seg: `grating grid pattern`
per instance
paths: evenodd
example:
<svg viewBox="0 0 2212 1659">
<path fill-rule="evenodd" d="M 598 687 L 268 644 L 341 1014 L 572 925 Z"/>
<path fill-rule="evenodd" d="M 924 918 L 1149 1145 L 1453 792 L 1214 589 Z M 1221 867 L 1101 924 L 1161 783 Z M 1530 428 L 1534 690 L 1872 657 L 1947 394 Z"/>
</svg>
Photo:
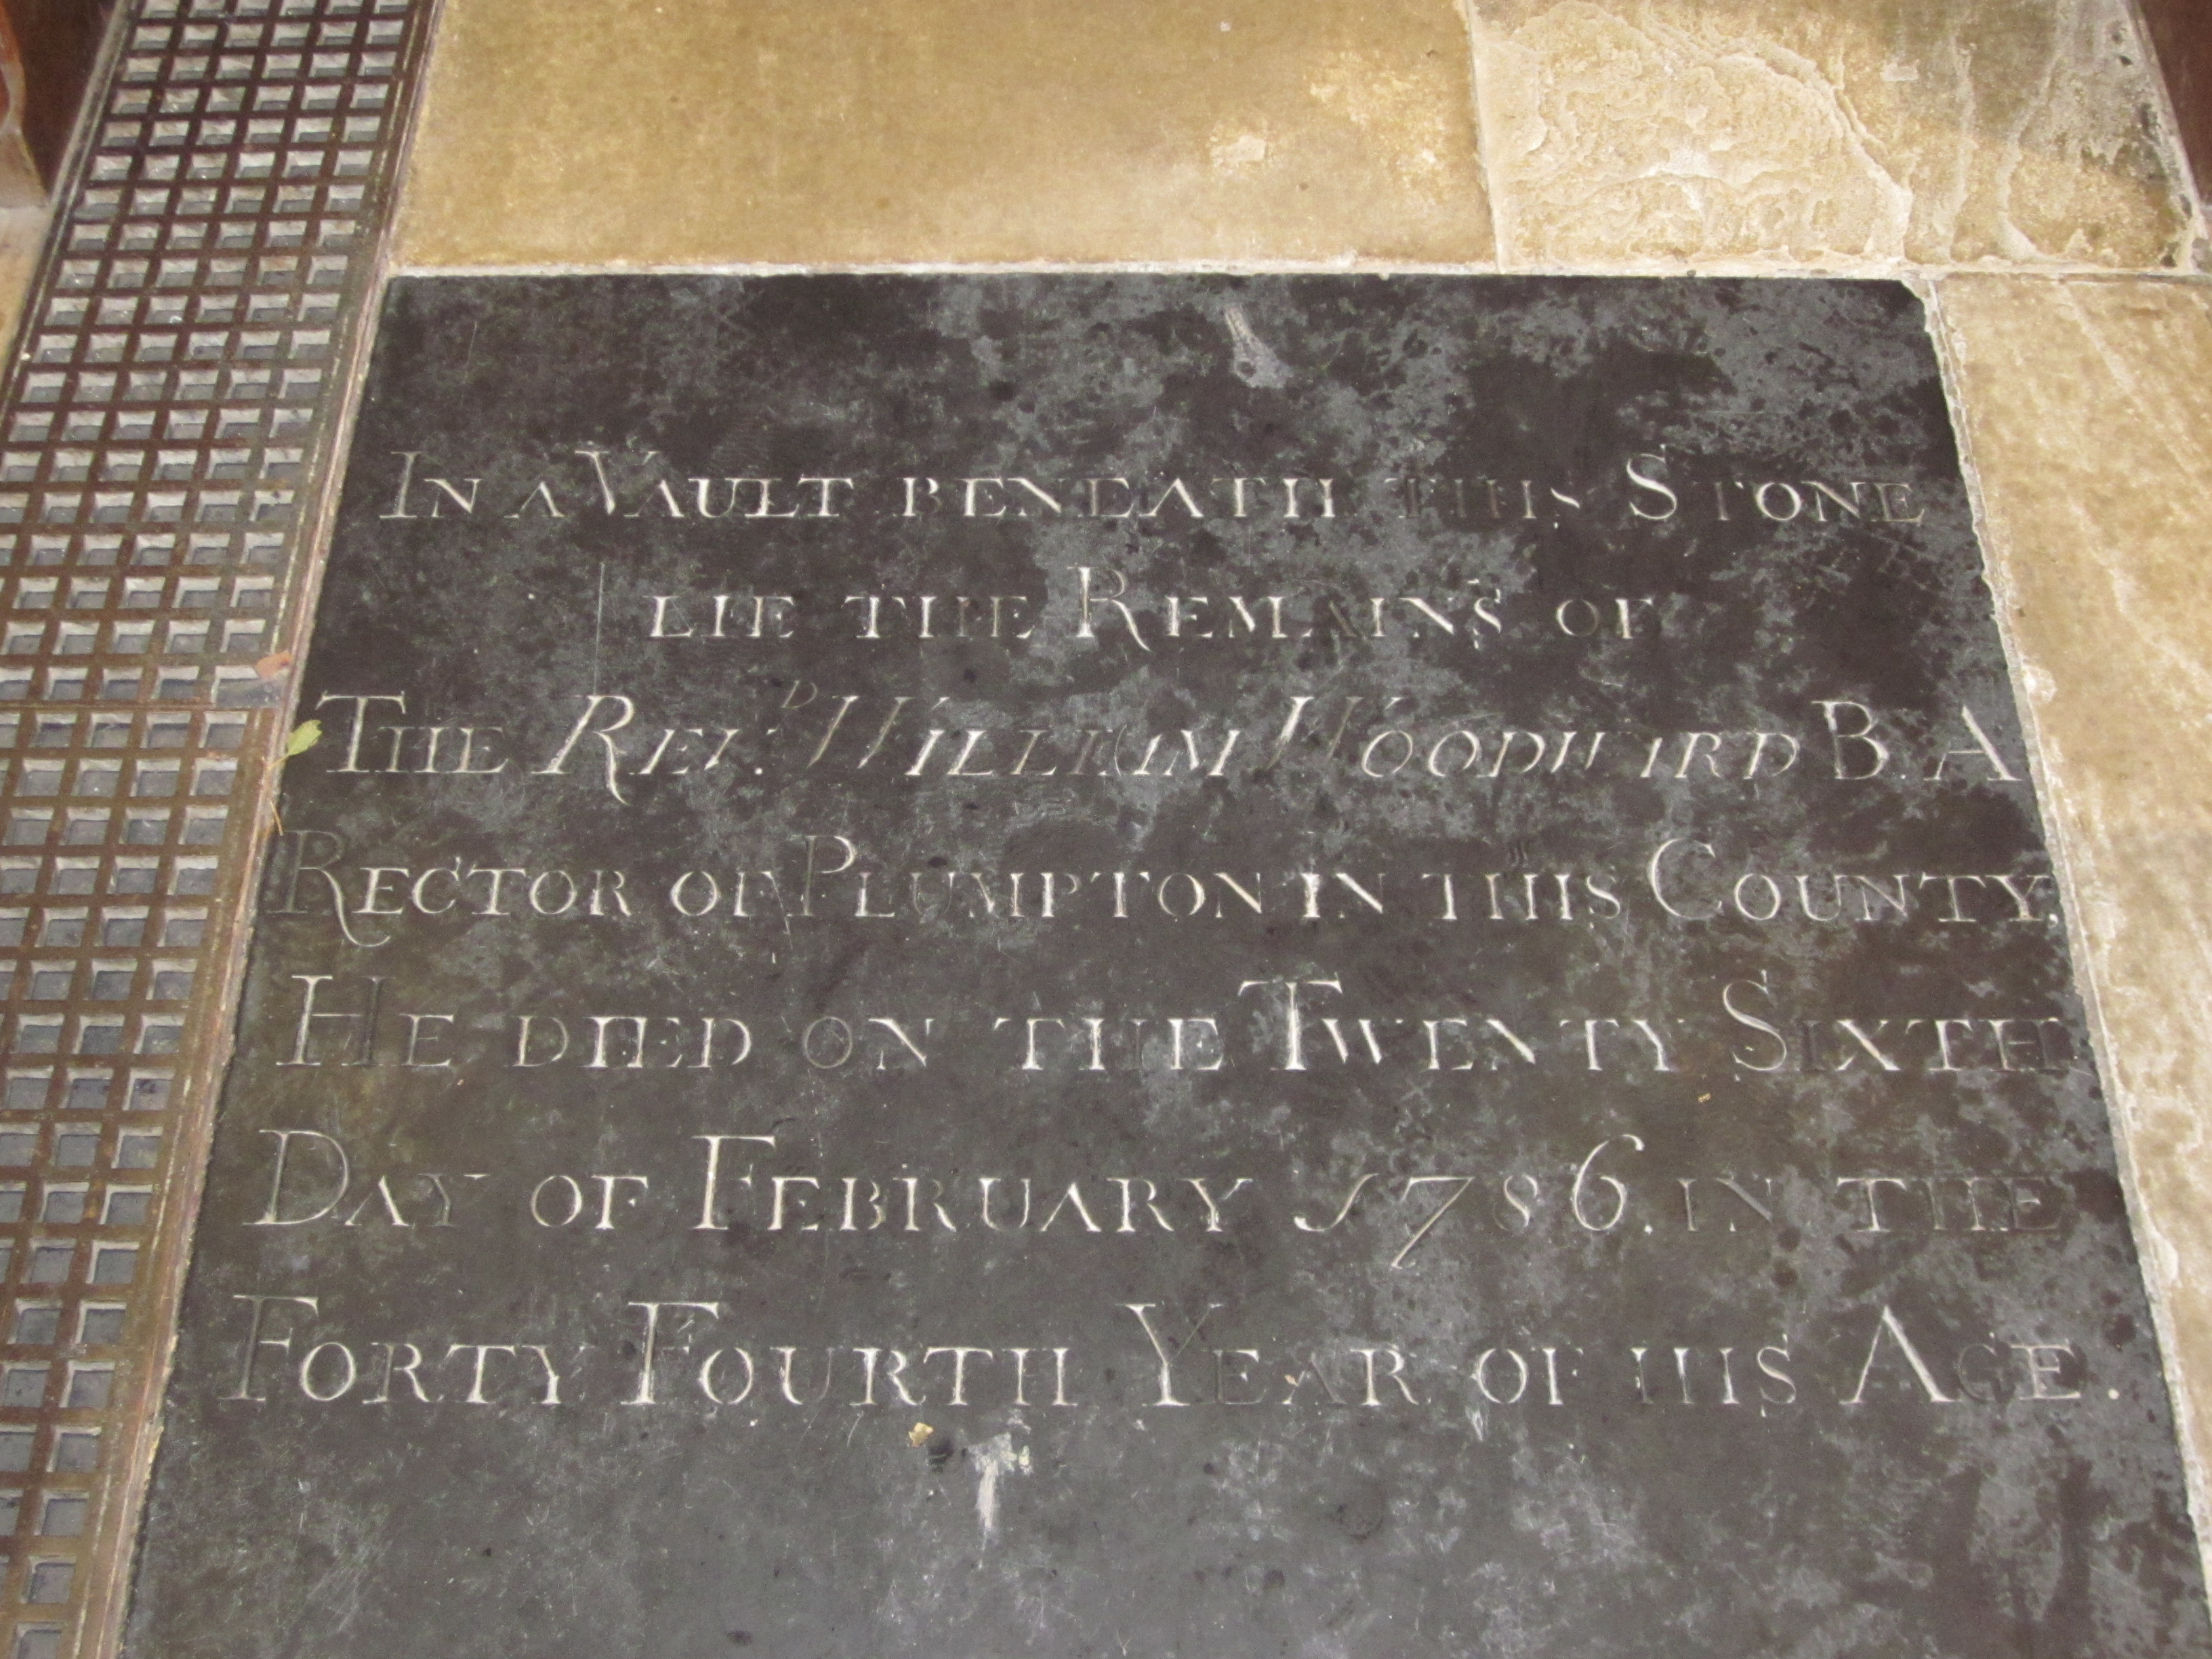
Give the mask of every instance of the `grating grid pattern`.
<svg viewBox="0 0 2212 1659">
<path fill-rule="evenodd" d="M 433 0 L 127 0 L 24 320 L 0 421 L 0 1659 L 88 1659 L 112 1647 L 201 1160 L 268 790 L 318 525 Z"/>
</svg>

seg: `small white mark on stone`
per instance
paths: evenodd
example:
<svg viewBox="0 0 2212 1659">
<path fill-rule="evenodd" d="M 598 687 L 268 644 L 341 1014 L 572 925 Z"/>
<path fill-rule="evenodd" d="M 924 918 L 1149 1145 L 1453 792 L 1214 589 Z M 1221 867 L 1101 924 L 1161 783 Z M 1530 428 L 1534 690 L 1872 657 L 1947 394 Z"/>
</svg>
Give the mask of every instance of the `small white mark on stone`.
<svg viewBox="0 0 2212 1659">
<path fill-rule="evenodd" d="M 1232 341 L 1232 372 L 1247 385 L 1275 389 L 1287 385 L 1291 378 L 1288 368 L 1252 328 L 1240 306 L 1226 306 L 1224 314 Z"/>
<path fill-rule="evenodd" d="M 996 1535 L 998 1519 L 998 1485 L 1001 1474 L 1012 1472 L 1029 1473 L 1031 1466 L 1028 1448 L 1015 1449 L 1010 1433 L 1003 1432 L 973 1449 L 970 1455 L 978 1472 L 977 1509 L 982 1534 L 986 1542 Z"/>
<path fill-rule="evenodd" d="M 1272 149 L 1265 137 L 1259 132 L 1247 131 L 1227 137 L 1215 137 L 1209 148 L 1209 161 L 1214 170 L 1221 173 L 1236 173 L 1248 171 L 1266 163 Z"/>
</svg>

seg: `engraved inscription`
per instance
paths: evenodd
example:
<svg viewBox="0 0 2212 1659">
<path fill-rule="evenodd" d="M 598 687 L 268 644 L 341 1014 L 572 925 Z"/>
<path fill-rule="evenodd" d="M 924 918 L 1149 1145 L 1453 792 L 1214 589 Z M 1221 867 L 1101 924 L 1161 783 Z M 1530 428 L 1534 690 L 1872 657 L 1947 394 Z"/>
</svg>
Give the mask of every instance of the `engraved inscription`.
<svg viewBox="0 0 2212 1659">
<path fill-rule="evenodd" d="M 1910 293 L 1882 283 L 1077 276 L 404 279 L 392 288 L 304 678 L 188 1292 L 131 1641 L 145 1658 L 259 1651 L 272 1619 L 307 1652 L 707 1653 L 1539 1655 L 2206 1654 L 2208 1634 L 2164 1389 L 2051 860 L 1923 320 Z"/>
</svg>

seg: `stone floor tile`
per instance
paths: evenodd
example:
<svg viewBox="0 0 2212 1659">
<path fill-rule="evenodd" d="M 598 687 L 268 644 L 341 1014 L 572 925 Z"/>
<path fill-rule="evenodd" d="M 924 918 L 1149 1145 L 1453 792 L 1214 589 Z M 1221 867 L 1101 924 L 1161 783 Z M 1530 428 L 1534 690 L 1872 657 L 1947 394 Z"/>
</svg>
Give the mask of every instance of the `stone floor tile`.
<svg viewBox="0 0 2212 1659">
<path fill-rule="evenodd" d="M 2184 185 L 2159 131 L 2151 72 L 2120 0 L 1470 0 L 1486 151 L 1503 260 L 1513 266 L 1779 263 L 1832 267 L 1897 261 L 2171 267 L 2183 257 L 2191 236 Z"/>
<path fill-rule="evenodd" d="M 2205 754 L 2212 727 L 2212 578 L 2203 527 L 2212 521 L 2212 285 L 2187 281 L 2013 278 L 1962 275 L 1941 283 L 1938 301 L 1970 459 L 1978 470 L 1992 580 L 2040 738 L 2050 820 L 2070 868 L 2075 938 L 2087 944 L 2113 1110 L 2134 1165 L 2146 1273 L 2166 1314 L 2169 1370 L 2184 1384 L 2179 1406 L 2202 1516 L 2212 1460 L 2212 789 Z"/>
<path fill-rule="evenodd" d="M 401 258 L 410 265 L 1188 259 L 1486 260 L 1490 224 L 1475 147 L 1467 28 L 1451 0 L 448 0 L 407 191 Z"/>
</svg>

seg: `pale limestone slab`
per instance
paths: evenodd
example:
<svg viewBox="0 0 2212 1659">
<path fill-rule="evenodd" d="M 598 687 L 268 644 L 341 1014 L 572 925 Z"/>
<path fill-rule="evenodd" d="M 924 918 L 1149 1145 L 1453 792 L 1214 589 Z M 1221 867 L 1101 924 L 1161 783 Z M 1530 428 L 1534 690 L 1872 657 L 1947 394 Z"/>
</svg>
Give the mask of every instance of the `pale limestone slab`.
<svg viewBox="0 0 2212 1659">
<path fill-rule="evenodd" d="M 1449 0 L 447 0 L 404 203 L 399 258 L 414 266 L 501 264 L 637 266 L 726 264 L 1148 259 L 1480 261 L 1490 255 L 1489 218 L 1475 146 L 1467 31 Z"/>
<path fill-rule="evenodd" d="M 2173 266 L 2185 256 L 2191 233 L 2185 186 L 2161 131 L 2155 83 L 2121 0 L 1468 0 L 1501 259 L 1510 267 L 1670 267 L 1687 263 L 1851 267 L 1895 263 Z"/>
<path fill-rule="evenodd" d="M 2132 1166 L 2145 1271 L 2162 1318 L 2200 1522 L 2211 1513 L 2212 1424 L 2212 286 L 2200 282 L 1959 276 L 1941 283 L 1937 304 L 1971 464 L 1977 469 L 1991 579 L 2039 737 L 2049 822 L 2070 871 L 2073 921 L 2103 1036 L 2108 1095 Z"/>
<path fill-rule="evenodd" d="M 48 209 L 42 205 L 0 210 L 0 343 L 11 337 L 36 272 L 36 267 L 48 221 Z"/>
</svg>

